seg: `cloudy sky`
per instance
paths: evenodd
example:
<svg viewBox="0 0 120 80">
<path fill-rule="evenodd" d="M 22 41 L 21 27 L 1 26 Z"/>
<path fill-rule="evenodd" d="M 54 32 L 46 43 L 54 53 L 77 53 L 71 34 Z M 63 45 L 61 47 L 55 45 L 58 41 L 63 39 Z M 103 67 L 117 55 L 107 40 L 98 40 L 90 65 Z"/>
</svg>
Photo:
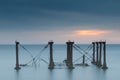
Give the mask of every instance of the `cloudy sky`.
<svg viewBox="0 0 120 80">
<path fill-rule="evenodd" d="M 56 43 L 64 43 L 69 40 L 76 41 L 74 42 L 81 43 L 91 43 L 92 41 L 105 40 L 109 43 L 120 43 L 120 36 L 119 38 L 120 32 L 120 0 L 0 0 L 0 44 L 14 44 L 14 41 L 17 40 L 21 42 L 22 43 L 31 44 L 35 44 L 46 43 L 50 40 L 52 40 Z"/>
</svg>

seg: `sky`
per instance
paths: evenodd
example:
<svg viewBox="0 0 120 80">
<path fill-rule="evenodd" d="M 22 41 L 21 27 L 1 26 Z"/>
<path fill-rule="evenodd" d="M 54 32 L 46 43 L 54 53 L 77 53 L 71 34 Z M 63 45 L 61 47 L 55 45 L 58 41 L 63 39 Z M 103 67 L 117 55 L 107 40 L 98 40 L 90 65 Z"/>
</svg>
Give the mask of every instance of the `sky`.
<svg viewBox="0 0 120 80">
<path fill-rule="evenodd" d="M 119 38 L 120 30 L 120 0 L 0 0 L 0 44 L 14 44 L 15 40 L 17 40 L 20 42 L 24 44 L 40 44 L 45 43 L 45 45 L 48 41 L 52 40 L 57 44 L 65 43 L 65 42 L 69 40 L 73 41 L 77 43 L 90 43 L 93 41 L 97 41 L 106 40 L 108 44 L 109 43 L 114 44 L 119 44 L 120 42 L 120 36 Z"/>
</svg>

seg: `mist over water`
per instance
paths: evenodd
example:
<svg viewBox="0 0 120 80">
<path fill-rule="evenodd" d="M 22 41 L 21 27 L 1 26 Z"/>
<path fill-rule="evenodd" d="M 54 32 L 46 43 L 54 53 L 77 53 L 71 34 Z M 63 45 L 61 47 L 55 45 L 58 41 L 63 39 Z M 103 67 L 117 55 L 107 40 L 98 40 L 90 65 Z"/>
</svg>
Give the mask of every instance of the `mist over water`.
<svg viewBox="0 0 120 80">
<path fill-rule="evenodd" d="M 29 66 L 21 67 L 22 68 L 18 71 L 17 71 L 14 69 L 15 65 L 15 45 L 0 45 L 0 80 L 37 80 L 115 80 L 120 79 L 119 73 L 120 71 L 120 62 L 119 64 L 120 58 L 119 59 L 120 53 L 120 45 L 116 45 L 108 44 L 107 47 L 107 63 L 108 69 L 106 70 L 104 70 L 92 64 L 91 63 L 89 60 L 86 60 L 86 64 L 87 63 L 91 66 L 75 66 L 75 69 L 71 70 L 69 69 L 65 66 L 55 66 L 55 69 L 51 70 L 48 69 L 48 64 L 43 61 L 38 61 L 36 64 L 36 66 L 31 64 L 27 65 Z M 53 45 L 53 56 L 55 64 L 62 63 L 66 58 L 67 57 L 66 45 L 62 45 L 62 44 L 60 45 Z M 24 64 L 28 62 L 31 58 L 30 54 L 27 52 L 21 47 L 19 47 L 19 58 L 20 64 Z M 31 52 L 33 56 L 36 56 L 41 50 L 46 45 L 22 45 Z M 41 54 L 40 58 L 41 58 L 45 60 L 49 63 L 49 48 L 46 48 Z M 74 48 L 73 51 L 73 62 L 82 55 L 79 53 L 78 53 Z M 90 45 L 81 45 L 80 44 L 81 48 L 85 49 Z M 82 59 L 78 60 L 73 64 L 82 63 Z M 89 53 L 89 55 L 92 55 L 92 50 L 90 50 Z"/>
</svg>

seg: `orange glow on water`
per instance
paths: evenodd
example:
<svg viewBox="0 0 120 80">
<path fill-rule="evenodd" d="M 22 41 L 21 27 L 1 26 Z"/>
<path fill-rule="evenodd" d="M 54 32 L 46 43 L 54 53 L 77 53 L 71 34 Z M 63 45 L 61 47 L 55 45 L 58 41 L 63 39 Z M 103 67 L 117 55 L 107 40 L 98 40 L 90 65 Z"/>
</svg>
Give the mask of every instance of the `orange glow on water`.
<svg viewBox="0 0 120 80">
<path fill-rule="evenodd" d="M 77 30 L 75 31 L 76 35 L 80 35 L 89 36 L 95 36 L 105 34 L 109 32 L 110 31 L 100 30 Z"/>
</svg>

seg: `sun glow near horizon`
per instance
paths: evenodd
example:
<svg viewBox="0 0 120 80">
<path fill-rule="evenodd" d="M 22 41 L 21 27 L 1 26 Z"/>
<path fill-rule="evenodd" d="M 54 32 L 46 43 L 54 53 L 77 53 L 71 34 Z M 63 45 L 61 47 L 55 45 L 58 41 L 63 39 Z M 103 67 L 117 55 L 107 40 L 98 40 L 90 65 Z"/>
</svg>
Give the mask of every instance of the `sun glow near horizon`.
<svg viewBox="0 0 120 80">
<path fill-rule="evenodd" d="M 76 35 L 87 36 L 97 36 L 106 34 L 111 32 L 112 31 L 104 30 L 76 30 L 75 33 Z"/>
</svg>

